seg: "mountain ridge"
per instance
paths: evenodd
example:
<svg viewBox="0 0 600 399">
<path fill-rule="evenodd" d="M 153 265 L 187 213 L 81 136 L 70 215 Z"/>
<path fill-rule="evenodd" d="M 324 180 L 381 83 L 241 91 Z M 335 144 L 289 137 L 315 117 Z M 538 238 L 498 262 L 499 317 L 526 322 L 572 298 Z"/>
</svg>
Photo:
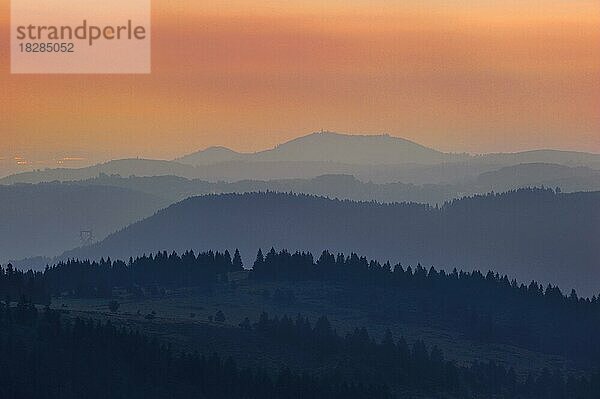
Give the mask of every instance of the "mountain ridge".
<svg viewBox="0 0 600 399">
<path fill-rule="evenodd" d="M 371 181 L 379 183 L 400 182 L 418 184 L 452 183 L 471 178 L 481 173 L 513 165 L 528 163 L 554 163 L 573 167 L 582 166 L 600 171 L 600 154 L 555 150 L 534 150 L 518 153 L 500 153 L 477 155 L 444 153 L 402 138 L 385 135 L 353 135 L 325 132 L 312 134 L 294 139 L 268 150 L 252 153 L 239 153 L 224 147 L 212 147 L 171 161 L 133 158 L 111 161 L 83 168 L 71 169 L 67 168 L 40 170 L 11 175 L 0 179 L 0 184 L 29 183 L 82 180 L 95 177 L 102 173 L 126 176 L 160 176 L 173 175 L 192 179 L 197 178 L 211 181 L 268 180 L 279 179 L 312 178 L 326 174 L 350 174 L 365 182 Z"/>
<path fill-rule="evenodd" d="M 212 147 L 178 158 L 177 161 L 197 166 L 209 164 L 210 160 L 214 162 L 239 161 L 285 161 L 308 162 L 328 161 L 340 163 L 361 164 L 397 164 L 419 162 L 427 163 L 448 161 L 453 155 L 440 152 L 406 139 L 385 134 L 381 135 L 356 135 L 344 134 L 326 131 L 313 133 L 293 139 L 277 145 L 273 148 L 251 153 L 245 153 L 237 152 L 225 147 Z M 222 159 L 215 161 L 214 156 L 219 153 L 223 155 Z M 366 150 L 366 154 L 359 153 L 361 149 Z M 384 159 L 377 160 L 378 155 Z M 398 158 L 401 154 L 405 159 Z"/>
<path fill-rule="evenodd" d="M 384 204 L 328 199 L 316 196 L 275 193 L 257 193 L 210 195 L 190 198 L 173 205 L 108 237 L 98 244 L 64 253 L 61 258 L 125 257 L 166 250 L 239 249 L 247 257 L 252 257 L 258 248 L 285 248 L 319 253 L 324 249 L 342 252 L 358 251 L 366 256 L 378 254 L 385 259 L 415 265 L 419 262 L 449 271 L 454 267 L 467 269 L 482 268 L 516 276 L 520 279 L 557 283 L 591 294 L 597 294 L 597 261 L 600 257 L 600 246 L 588 237 L 600 237 L 600 192 L 561 194 L 549 190 L 523 189 L 507 193 L 468 197 L 450 202 L 440 208 L 417 204 Z"/>
<path fill-rule="evenodd" d="M 469 161 L 477 162 L 486 159 L 490 162 L 508 162 L 515 163 L 544 162 L 544 158 L 552 158 L 559 163 L 572 162 L 572 166 L 580 163 L 572 158 L 582 158 L 582 162 L 590 162 L 596 164 L 600 169 L 600 154 L 576 151 L 545 149 L 538 149 L 505 153 L 474 154 L 442 152 L 407 139 L 386 134 L 373 135 L 357 134 L 346 134 L 326 131 L 313 133 L 295 138 L 277 145 L 273 148 L 255 152 L 238 152 L 222 146 L 214 146 L 177 158 L 176 161 L 193 165 L 207 165 L 211 163 L 234 161 L 308 161 L 312 162 L 328 160 L 332 162 L 342 163 L 395 165 L 405 163 L 435 163 Z M 348 146 L 359 145 L 363 148 L 377 144 L 383 144 L 378 150 L 387 155 L 379 163 L 375 160 L 377 153 L 376 149 L 368 151 L 366 155 L 356 154 L 348 155 L 344 153 Z M 309 150 L 314 150 L 313 145 L 322 145 L 326 147 L 322 150 L 318 149 L 319 158 L 298 158 L 298 152 Z M 397 159 L 399 147 L 403 150 L 417 152 L 404 159 Z M 213 158 L 219 154 L 224 154 L 223 158 L 217 159 Z M 423 155 L 431 157 L 424 159 Z M 336 147 L 327 147 L 331 145 Z"/>
</svg>

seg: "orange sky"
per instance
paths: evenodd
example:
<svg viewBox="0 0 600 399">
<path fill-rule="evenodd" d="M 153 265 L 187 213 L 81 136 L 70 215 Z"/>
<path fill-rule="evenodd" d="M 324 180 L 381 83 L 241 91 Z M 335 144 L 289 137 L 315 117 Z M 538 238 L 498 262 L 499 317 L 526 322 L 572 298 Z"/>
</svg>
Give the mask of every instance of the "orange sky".
<svg viewBox="0 0 600 399">
<path fill-rule="evenodd" d="M 53 159 L 66 156 L 99 159 L 133 156 L 170 158 L 212 145 L 223 145 L 242 151 L 260 150 L 321 128 L 348 133 L 392 133 L 442 150 L 478 152 L 511 151 L 544 147 L 600 152 L 600 1 L 565 0 L 366 1 L 358 0 L 248 2 L 244 0 L 191 5 L 185 0 L 153 0 L 152 74 L 147 76 L 75 75 L 9 75 L 9 0 L 0 0 L 0 161 L 20 156 L 30 159 Z"/>
</svg>

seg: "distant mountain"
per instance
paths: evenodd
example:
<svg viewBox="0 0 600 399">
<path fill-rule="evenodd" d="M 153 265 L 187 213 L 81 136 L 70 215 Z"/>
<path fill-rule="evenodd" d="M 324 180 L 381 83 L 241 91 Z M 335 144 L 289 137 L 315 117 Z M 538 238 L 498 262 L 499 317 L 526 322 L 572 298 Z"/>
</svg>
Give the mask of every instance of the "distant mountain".
<svg viewBox="0 0 600 399">
<path fill-rule="evenodd" d="M 465 159 L 465 157 L 442 153 L 405 139 L 384 135 L 373 136 L 367 135 L 346 135 L 328 132 L 315 133 L 292 140 L 267 151 L 260 152 L 254 155 L 254 160 L 261 161 L 330 162 L 346 164 L 371 165 L 394 165 L 411 163 L 424 164 L 433 164 L 455 160 Z"/>
<path fill-rule="evenodd" d="M 364 182 L 421 184 L 457 184 L 466 182 L 482 173 L 489 172 L 505 167 L 528 163 L 548 163 L 573 167 L 584 167 L 600 170 L 600 155 L 575 152 L 545 150 L 506 154 L 469 155 L 444 153 L 407 140 L 387 135 L 372 136 L 358 135 L 348 135 L 327 132 L 310 134 L 282 144 L 272 149 L 255 153 L 239 153 L 223 147 L 214 147 L 171 161 L 136 159 L 117 160 L 85 168 L 73 169 L 51 169 L 17 174 L 0 179 L 0 184 L 31 183 L 54 181 L 74 181 L 92 178 L 102 174 L 127 176 L 162 176 L 171 175 L 193 179 L 201 179 L 213 182 L 223 181 L 291 179 L 309 179 L 328 174 L 338 174 L 351 175 Z"/>
<path fill-rule="evenodd" d="M 158 209 L 170 203 L 151 195 L 122 188 L 113 187 L 68 185 L 51 183 L 50 184 L 28 185 L 0 186 L 0 262 L 41 255 L 55 256 L 69 249 L 80 246 L 80 230 L 92 230 L 96 240 L 101 240 L 111 233 L 143 218 L 150 216 Z"/>
<path fill-rule="evenodd" d="M 384 135 L 347 135 L 330 132 L 322 132 L 300 137 L 277 146 L 272 149 L 250 154 L 243 154 L 221 147 L 214 147 L 183 157 L 177 161 L 197 166 L 233 161 L 274 162 L 327 162 L 343 164 L 364 165 L 394 165 L 411 163 L 426 164 L 432 164 L 466 159 L 465 156 L 446 154 L 423 146 L 405 139 Z"/>
<path fill-rule="evenodd" d="M 220 146 L 214 146 L 201 151 L 196 152 L 177 159 L 175 160 L 178 162 L 195 166 L 201 166 L 210 165 L 223 162 L 238 161 L 246 160 L 251 154 L 244 154 L 236 152 L 228 148 Z"/>
<path fill-rule="evenodd" d="M 331 132 L 321 132 L 303 136 L 279 145 L 272 149 L 253 153 L 239 153 L 224 147 L 213 147 L 188 155 L 176 161 L 196 166 L 203 166 L 231 162 L 326 162 L 347 165 L 396 165 L 411 164 L 424 165 L 467 162 L 474 164 L 479 163 L 502 165 L 513 165 L 527 163 L 551 163 L 569 166 L 586 166 L 600 170 L 600 155 L 580 152 L 552 150 L 537 150 L 512 153 L 499 153 L 476 155 L 444 153 L 402 138 L 385 135 L 350 135 Z"/>
<path fill-rule="evenodd" d="M 339 201 L 307 196 L 269 193 L 216 195 L 192 198 L 174 205 L 145 220 L 132 225 L 93 246 L 64 253 L 63 257 L 123 257 L 162 250 L 240 249 L 249 263 L 258 248 L 268 249 L 272 247 L 307 250 L 318 253 L 325 248 L 346 253 L 356 251 L 367 256 L 413 264 L 434 265 L 450 271 L 453 267 L 491 269 L 525 280 L 559 283 L 564 287 L 574 287 L 586 294 L 598 293 L 600 273 L 600 192 L 567 194 L 557 194 L 548 190 L 521 190 L 504 194 L 461 199 L 438 209 L 414 204 L 383 205 L 374 203 Z"/>
</svg>

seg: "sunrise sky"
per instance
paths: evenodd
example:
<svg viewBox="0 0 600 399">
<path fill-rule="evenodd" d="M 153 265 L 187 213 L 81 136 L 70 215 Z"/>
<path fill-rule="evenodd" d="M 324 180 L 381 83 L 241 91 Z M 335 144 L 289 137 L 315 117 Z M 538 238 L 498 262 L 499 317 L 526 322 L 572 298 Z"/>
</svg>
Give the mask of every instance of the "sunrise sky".
<svg viewBox="0 0 600 399">
<path fill-rule="evenodd" d="M 9 0 L 0 0 L 0 162 L 15 164 L 18 156 L 26 162 L 81 158 L 91 161 L 133 156 L 171 158 L 213 145 L 224 145 L 240 151 L 257 151 L 322 128 L 333 131 L 370 134 L 389 133 L 446 151 L 492 152 L 542 148 L 570 149 L 600 153 L 600 1 L 574 0 L 448 0 L 368 1 L 364 0 L 302 1 L 253 1 L 193 2 L 185 0 L 153 0 L 152 75 L 9 75 Z"/>
</svg>

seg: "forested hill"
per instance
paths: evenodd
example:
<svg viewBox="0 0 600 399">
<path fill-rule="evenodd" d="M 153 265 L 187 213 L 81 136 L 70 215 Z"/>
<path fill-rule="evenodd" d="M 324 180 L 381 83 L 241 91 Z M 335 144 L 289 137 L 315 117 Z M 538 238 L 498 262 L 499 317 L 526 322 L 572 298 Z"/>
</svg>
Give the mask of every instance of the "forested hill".
<svg viewBox="0 0 600 399">
<path fill-rule="evenodd" d="M 174 205 L 109 237 L 97 245 L 65 253 L 62 258 L 79 258 L 122 257 L 166 250 L 221 250 L 238 247 L 245 256 L 256 252 L 257 248 L 284 248 L 306 250 L 319 254 L 323 249 L 348 253 L 355 251 L 370 257 L 413 265 L 418 263 L 448 270 L 453 268 L 493 270 L 526 281 L 534 279 L 543 283 L 551 282 L 590 295 L 598 292 L 600 248 L 600 192 L 564 194 L 542 189 L 524 189 L 506 193 L 472 197 L 454 201 L 439 208 L 416 204 L 381 204 L 370 202 L 341 201 L 303 195 L 260 193 L 215 195 L 191 198 Z"/>
<path fill-rule="evenodd" d="M 8 265 L 5 270 L 0 266 L 0 298 L 17 299 L 47 304 L 60 297 L 87 298 L 114 298 L 124 289 L 131 298 L 160 295 L 165 296 L 165 292 L 187 287 L 206 289 L 212 292 L 235 276 L 228 288 L 233 289 L 247 277 L 246 283 L 272 282 L 284 287 L 284 282 L 292 282 L 294 286 L 310 281 L 342 287 L 349 294 L 338 297 L 337 303 L 349 308 L 359 308 L 364 305 L 375 307 L 386 316 L 386 320 L 399 319 L 409 323 L 411 312 L 421 323 L 434 320 L 437 329 L 444 328 L 477 342 L 491 344 L 509 344 L 523 349 L 562 356 L 575 362 L 585 370 L 599 368 L 600 348 L 592 343 L 600 330 L 600 301 L 598 297 L 586 298 L 578 296 L 574 289 L 567 297 L 558 286 L 543 286 L 535 282 L 523 284 L 492 272 L 466 272 L 454 270 L 448 273 L 431 268 L 427 270 L 419 265 L 414 268 L 369 260 L 354 253 L 347 256 L 324 251 L 317 259 L 312 253 L 271 250 L 264 254 L 260 249 L 250 272 L 244 272 L 239 250 L 233 254 L 209 251 L 197 255 L 190 251 L 180 255 L 163 253 L 122 261 L 102 260 L 98 262 L 72 260 L 49 267 L 43 272 L 23 272 Z M 276 290 L 274 296 L 280 304 L 294 302 L 293 291 Z"/>
<path fill-rule="evenodd" d="M 515 371 L 490 361 L 465 367 L 445 359 L 442 351 L 436 347 L 429 348 L 422 340 L 409 346 L 403 337 L 396 341 L 389 331 L 380 343 L 375 341 L 363 327 L 342 338 L 325 317 L 321 317 L 313 324 L 303 316 L 271 318 L 265 312 L 255 324 L 248 319 L 232 332 L 240 339 L 240 345 L 252 335 L 263 337 L 298 354 L 317 353 L 321 359 L 337 359 L 336 370 L 315 375 L 296 372 L 286 367 L 276 370 L 241 368 L 232 357 L 223 360 L 217 353 L 207 356 L 196 353 L 174 354 L 171 348 L 136 332 L 118 328 L 110 321 L 103 323 L 79 319 L 72 322 L 63 319 L 60 313 L 47 307 L 43 312 L 24 301 L 14 307 L 0 302 L 0 397 L 7 398 L 176 398 L 237 399 L 282 398 L 340 399 L 417 398 L 480 399 L 484 398 L 561 399 L 571 398 L 595 399 L 600 376 L 597 372 L 587 376 L 565 376 L 558 370 L 551 372 L 547 369 L 525 378 L 516 375 Z M 375 384 L 388 381 L 389 385 Z M 389 384 L 396 394 L 390 392 Z"/>
</svg>

